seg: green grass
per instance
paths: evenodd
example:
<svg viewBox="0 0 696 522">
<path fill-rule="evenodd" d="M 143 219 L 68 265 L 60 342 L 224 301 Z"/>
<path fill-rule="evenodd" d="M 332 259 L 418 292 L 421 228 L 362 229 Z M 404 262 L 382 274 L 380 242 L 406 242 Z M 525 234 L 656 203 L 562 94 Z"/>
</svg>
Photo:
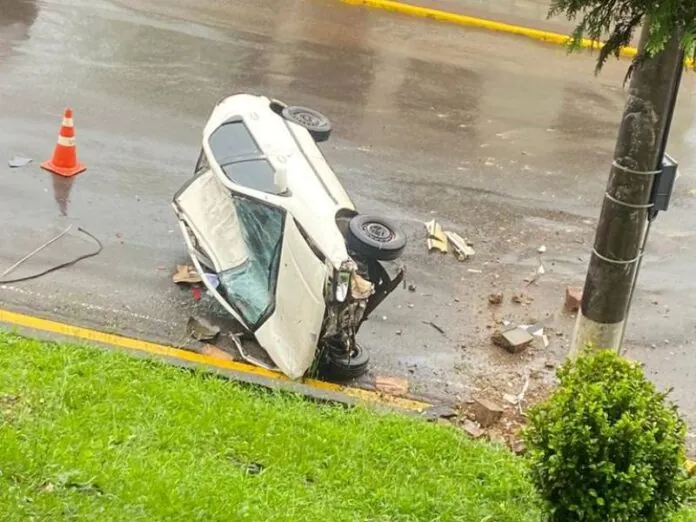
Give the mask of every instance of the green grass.
<svg viewBox="0 0 696 522">
<path fill-rule="evenodd" d="M 535 494 L 525 478 L 520 460 L 501 448 L 468 440 L 456 430 L 392 414 L 377 414 L 365 408 L 350 409 L 313 403 L 289 394 L 256 389 L 153 362 L 84 347 L 39 342 L 0 332 L 0 511 L 3 521 L 45 520 L 134 521 L 138 520 L 273 521 L 414 521 L 539 522 Z M 678 522 L 696 521 L 695 512 L 685 512 Z"/>
</svg>

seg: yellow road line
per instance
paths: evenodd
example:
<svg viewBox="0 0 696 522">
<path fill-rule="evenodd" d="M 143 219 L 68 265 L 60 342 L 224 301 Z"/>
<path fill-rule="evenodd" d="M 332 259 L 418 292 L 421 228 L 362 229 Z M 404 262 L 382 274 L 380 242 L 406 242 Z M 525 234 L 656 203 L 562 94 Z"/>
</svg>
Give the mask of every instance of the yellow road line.
<svg viewBox="0 0 696 522">
<path fill-rule="evenodd" d="M 128 349 L 147 354 L 174 358 L 179 360 L 237 372 L 271 380 L 290 382 L 284 374 L 244 363 L 204 355 L 172 347 L 141 340 L 103 332 L 0 309 L 0 323 L 4 323 L 65 336 Z M 387 396 L 371 391 L 348 387 L 313 379 L 305 379 L 300 383 L 316 389 L 331 392 L 337 392 L 362 401 L 393 406 L 416 412 L 421 412 L 428 408 L 431 404 L 406 398 Z"/>
<path fill-rule="evenodd" d="M 340 0 L 346 4 L 359 5 L 387 10 L 415 16 L 437 20 L 465 26 L 473 27 L 523 36 L 545 42 L 566 45 L 570 38 L 566 35 L 505 23 L 429 8 L 404 3 L 391 0 Z M 601 43 L 584 38 L 580 43 L 581 47 L 597 49 L 602 47 Z M 630 47 L 622 48 L 620 55 L 633 58 L 637 53 L 637 49 Z"/>
</svg>

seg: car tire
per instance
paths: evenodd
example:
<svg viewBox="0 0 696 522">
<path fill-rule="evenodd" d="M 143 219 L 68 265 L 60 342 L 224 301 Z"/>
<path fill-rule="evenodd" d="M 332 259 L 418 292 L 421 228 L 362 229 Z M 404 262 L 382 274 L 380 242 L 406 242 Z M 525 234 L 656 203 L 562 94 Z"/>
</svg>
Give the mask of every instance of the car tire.
<svg viewBox="0 0 696 522">
<path fill-rule="evenodd" d="M 307 130 L 316 142 L 324 142 L 328 140 L 332 131 L 332 127 L 330 121 L 327 117 L 315 110 L 303 107 L 295 106 L 288 106 L 282 109 L 282 115 L 285 119 L 303 127 Z"/>
<path fill-rule="evenodd" d="M 329 345 L 325 349 L 320 374 L 324 377 L 331 380 L 340 382 L 345 381 L 349 381 L 360 377 L 366 373 L 368 369 L 370 358 L 369 352 L 359 344 L 355 343 L 355 351 L 350 357 L 346 354 L 334 349 Z"/>
<path fill-rule="evenodd" d="M 406 235 L 399 225 L 387 218 L 365 215 L 358 215 L 350 220 L 347 241 L 348 249 L 371 259 L 383 261 L 392 261 L 397 259 L 402 255 L 407 243 Z"/>
</svg>

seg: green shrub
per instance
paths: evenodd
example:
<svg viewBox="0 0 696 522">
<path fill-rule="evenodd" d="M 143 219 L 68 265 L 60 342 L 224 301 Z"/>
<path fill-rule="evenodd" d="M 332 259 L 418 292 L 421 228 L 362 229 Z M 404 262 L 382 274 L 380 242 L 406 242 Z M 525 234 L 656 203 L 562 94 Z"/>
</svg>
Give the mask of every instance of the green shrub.
<svg viewBox="0 0 696 522">
<path fill-rule="evenodd" d="M 667 393 L 658 393 L 653 384 L 646 379 L 639 365 L 622 358 L 612 350 L 593 352 L 587 351 L 574 359 L 570 359 L 558 369 L 559 386 L 548 400 L 529 410 L 529 423 L 524 435 L 527 448 L 532 480 L 544 501 L 548 520 L 552 522 L 659 522 L 667 520 L 685 501 L 688 492 L 684 444 L 686 425 L 678 415 L 676 407 L 666 400 Z"/>
</svg>

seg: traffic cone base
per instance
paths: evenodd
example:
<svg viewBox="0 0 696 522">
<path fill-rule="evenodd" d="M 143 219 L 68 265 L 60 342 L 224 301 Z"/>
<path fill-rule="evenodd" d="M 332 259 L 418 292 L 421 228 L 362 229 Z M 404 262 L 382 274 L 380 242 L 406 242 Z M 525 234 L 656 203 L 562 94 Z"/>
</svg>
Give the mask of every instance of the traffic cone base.
<svg viewBox="0 0 696 522">
<path fill-rule="evenodd" d="M 41 167 L 46 170 L 55 174 L 66 177 L 73 176 L 86 170 L 86 168 L 77 158 L 73 117 L 73 111 L 69 107 L 65 111 L 57 143 L 54 150 L 52 158 L 41 163 Z"/>
<path fill-rule="evenodd" d="M 40 166 L 44 169 L 55 174 L 66 177 L 70 177 L 85 171 L 86 167 L 81 162 L 77 161 L 75 165 L 71 167 L 60 167 L 54 164 L 52 160 L 47 160 L 42 162 Z"/>
</svg>

